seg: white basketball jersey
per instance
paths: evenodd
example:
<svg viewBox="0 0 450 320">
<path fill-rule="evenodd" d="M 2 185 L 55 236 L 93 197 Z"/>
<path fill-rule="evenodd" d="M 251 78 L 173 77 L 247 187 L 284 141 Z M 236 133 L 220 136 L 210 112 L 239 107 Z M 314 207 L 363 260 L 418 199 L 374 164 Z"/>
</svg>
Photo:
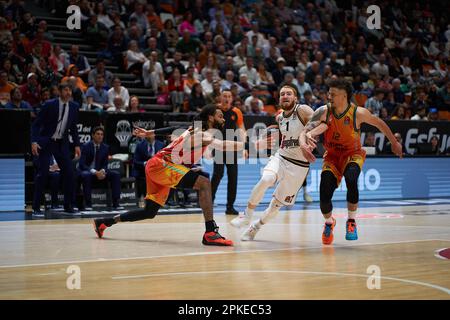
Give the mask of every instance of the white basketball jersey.
<svg viewBox="0 0 450 320">
<path fill-rule="evenodd" d="M 304 125 L 298 115 L 297 109 L 301 106 L 298 104 L 294 106 L 294 110 L 289 117 L 283 117 L 284 112 L 278 116 L 278 122 L 279 128 L 281 135 L 281 143 L 278 152 L 280 156 L 300 161 L 307 162 L 301 151 L 300 146 L 300 132 L 304 129 Z"/>
</svg>

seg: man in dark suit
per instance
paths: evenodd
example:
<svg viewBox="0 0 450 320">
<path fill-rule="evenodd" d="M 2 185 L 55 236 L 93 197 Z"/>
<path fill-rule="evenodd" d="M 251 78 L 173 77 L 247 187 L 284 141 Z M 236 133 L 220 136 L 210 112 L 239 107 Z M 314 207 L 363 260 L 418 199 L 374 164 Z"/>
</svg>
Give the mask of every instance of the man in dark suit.
<svg viewBox="0 0 450 320">
<path fill-rule="evenodd" d="M 49 165 L 52 154 L 59 166 L 64 188 L 64 212 L 75 213 L 72 205 L 74 196 L 73 166 L 69 148 L 69 132 L 75 146 L 75 156 L 79 157 L 81 152 L 79 145 L 79 140 L 77 127 L 78 113 L 79 106 L 75 103 L 70 101 L 72 93 L 71 87 L 66 83 L 59 84 L 59 98 L 46 101 L 32 126 L 32 151 L 33 155 L 38 156 L 38 172 L 35 178 L 35 190 L 33 204 L 33 213 L 37 215 L 41 215 L 40 206 L 40 202 L 45 183 L 49 172 Z"/>
<path fill-rule="evenodd" d="M 136 178 L 137 184 L 137 193 L 138 198 L 146 195 L 145 184 L 145 166 L 146 162 L 154 156 L 158 152 L 164 147 L 164 143 L 156 139 L 152 136 L 141 141 L 136 147 L 134 155 L 133 162 L 132 176 Z"/>
<path fill-rule="evenodd" d="M 103 143 L 104 135 L 104 129 L 101 127 L 94 127 L 92 134 L 92 140 L 82 146 L 81 155 L 78 166 L 79 173 L 83 187 L 86 209 L 91 211 L 92 207 L 91 195 L 92 193 L 92 182 L 96 180 L 101 181 L 105 179 L 110 182 L 112 191 L 112 200 L 114 209 L 120 209 L 119 205 L 121 189 L 120 180 L 120 174 L 117 172 L 112 170 L 108 170 L 107 166 L 108 164 L 109 146 Z"/>
</svg>

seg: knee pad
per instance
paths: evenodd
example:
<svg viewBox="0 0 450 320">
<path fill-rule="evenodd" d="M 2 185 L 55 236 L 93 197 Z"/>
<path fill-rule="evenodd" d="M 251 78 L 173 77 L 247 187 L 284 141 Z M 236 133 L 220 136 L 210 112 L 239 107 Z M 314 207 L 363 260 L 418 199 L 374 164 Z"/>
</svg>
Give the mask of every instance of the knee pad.
<svg viewBox="0 0 450 320">
<path fill-rule="evenodd" d="M 326 214 L 332 211 L 333 206 L 332 205 L 332 197 L 337 186 L 337 180 L 333 173 L 329 171 L 322 171 L 321 177 L 320 190 L 320 206 L 322 214 Z"/>
<path fill-rule="evenodd" d="M 361 171 L 359 167 L 356 163 L 350 163 L 346 168 L 344 172 L 344 175 L 346 183 L 347 189 L 347 201 L 353 204 L 354 204 L 358 203 L 359 199 L 358 182 L 358 178 Z"/>
</svg>

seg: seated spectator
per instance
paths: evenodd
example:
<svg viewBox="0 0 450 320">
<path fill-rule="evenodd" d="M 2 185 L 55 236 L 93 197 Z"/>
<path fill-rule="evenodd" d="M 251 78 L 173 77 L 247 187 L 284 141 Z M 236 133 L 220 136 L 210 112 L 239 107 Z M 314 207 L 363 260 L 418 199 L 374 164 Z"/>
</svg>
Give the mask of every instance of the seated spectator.
<svg viewBox="0 0 450 320">
<path fill-rule="evenodd" d="M 37 77 L 38 76 L 34 73 L 29 73 L 27 76 L 27 82 L 19 87 L 22 95 L 22 99 L 29 103 L 32 106 L 36 105 L 40 103 L 40 97 L 41 85 L 40 87 Z"/>
<path fill-rule="evenodd" d="M 73 64 L 72 64 L 68 67 L 66 75 L 61 81 L 61 83 L 69 81 L 70 77 L 75 77 L 76 81 L 76 85 L 84 94 L 88 88 L 88 87 L 84 81 L 79 76 L 78 72 L 78 68 Z"/>
<path fill-rule="evenodd" d="M 129 105 L 130 96 L 129 95 L 128 89 L 122 86 L 121 87 L 121 82 L 119 78 L 115 76 L 112 82 L 113 87 L 112 88 L 108 90 L 107 95 L 108 93 L 108 103 L 110 106 L 114 106 L 114 100 L 118 97 L 122 98 L 121 99 L 120 109 L 122 109 L 127 110 Z M 118 107 L 117 104 L 116 107 Z"/>
<path fill-rule="evenodd" d="M 74 65 L 76 66 L 78 71 L 78 75 L 77 76 L 81 77 L 84 81 L 87 80 L 89 72 L 90 72 L 91 68 L 89 64 L 88 60 L 84 55 L 80 54 L 79 53 L 79 46 L 77 45 L 72 45 L 71 50 L 68 57 L 69 57 L 68 62 L 70 65 Z"/>
<path fill-rule="evenodd" d="M 412 115 L 411 120 L 419 120 L 428 121 L 427 114 L 427 110 L 425 106 L 422 105 L 417 108 L 417 112 L 413 117 Z"/>
<path fill-rule="evenodd" d="M 88 110 L 92 110 L 97 109 L 101 111 L 109 108 L 110 106 L 108 103 L 108 92 L 103 88 L 105 83 L 103 76 L 98 75 L 96 79 L 95 86 L 90 87 L 86 92 L 86 101 L 87 99 Z"/>
<path fill-rule="evenodd" d="M 392 114 L 391 119 L 392 120 L 407 120 L 405 112 L 405 107 L 402 105 L 400 104 L 396 106 Z"/>
<path fill-rule="evenodd" d="M 209 69 L 210 70 L 213 72 L 213 78 L 216 79 L 220 79 L 218 65 L 217 67 L 216 57 L 214 53 L 209 53 L 206 63 L 202 69 L 201 72 L 202 77 L 204 78 L 206 77 L 206 73 Z"/>
<path fill-rule="evenodd" d="M 212 93 L 213 91 L 213 74 L 212 70 L 207 70 L 205 74 L 205 80 L 204 78 L 201 82 L 201 84 L 203 91 L 203 95 L 206 96 Z"/>
<path fill-rule="evenodd" d="M 250 111 L 251 109 L 251 102 L 255 100 L 258 102 L 258 105 L 260 109 L 260 111 L 263 111 L 264 107 L 264 105 L 263 101 L 259 98 L 258 94 L 260 89 L 258 86 L 254 86 L 251 91 L 251 95 L 244 100 L 244 105 L 247 111 Z"/>
<path fill-rule="evenodd" d="M 145 56 L 140 50 L 138 46 L 138 44 L 135 40 L 131 40 L 128 46 L 128 49 L 126 53 L 127 65 L 127 72 L 129 73 L 133 73 L 139 80 L 141 77 L 143 64 L 148 60 Z"/>
<path fill-rule="evenodd" d="M 364 142 L 363 147 L 371 147 L 375 148 L 375 154 L 380 154 L 381 152 L 381 151 L 375 143 L 375 134 L 372 132 L 367 132 L 366 135 Z"/>
<path fill-rule="evenodd" d="M 206 105 L 206 100 L 203 94 L 203 90 L 201 84 L 199 83 L 195 83 L 192 88 L 189 100 L 189 110 L 193 112 L 201 112 L 202 108 Z"/>
<path fill-rule="evenodd" d="M 394 99 L 394 94 L 391 90 L 391 92 L 388 92 L 384 101 L 383 102 L 383 108 L 384 106 L 387 110 L 389 114 L 392 113 L 396 105 L 395 98 Z"/>
<path fill-rule="evenodd" d="M 5 59 L 4 59 L 2 67 L 3 67 L 2 71 L 3 70 L 7 72 L 8 81 L 12 83 L 17 84 L 22 83 L 23 79 L 23 77 L 22 73 L 17 65 L 13 65 L 11 59 L 7 58 Z"/>
<path fill-rule="evenodd" d="M 382 107 L 380 111 L 380 116 L 379 114 L 380 119 L 383 119 L 381 120 L 386 121 L 390 119 L 389 114 L 389 112 L 387 108 L 386 107 Z"/>
<path fill-rule="evenodd" d="M 167 44 L 170 50 L 175 50 L 175 48 L 179 38 L 179 34 L 177 30 L 175 29 L 173 21 L 171 19 L 167 19 L 164 23 L 164 29 L 162 32 L 167 40 Z"/>
<path fill-rule="evenodd" d="M 264 63 L 259 63 L 258 66 L 258 73 L 260 80 L 260 84 L 266 86 L 269 91 L 276 91 L 277 88 L 274 81 L 272 74 L 268 71 L 266 69 Z"/>
<path fill-rule="evenodd" d="M 159 92 L 159 88 L 164 85 L 165 81 L 163 69 L 161 64 L 157 61 L 158 57 L 158 53 L 156 51 L 152 51 L 149 56 L 149 58 L 144 64 L 142 70 L 142 74 L 144 86 L 152 89 L 155 94 Z"/>
<path fill-rule="evenodd" d="M 246 114 L 246 109 L 242 100 L 238 97 L 234 98 L 232 103 L 232 107 L 238 108 L 243 114 Z"/>
<path fill-rule="evenodd" d="M 97 59 L 96 62 L 96 67 L 89 72 L 88 79 L 88 85 L 90 86 L 94 86 L 97 75 L 101 75 L 104 77 L 106 86 L 108 87 L 108 90 L 112 85 L 112 81 L 114 77 L 112 73 L 105 68 L 105 63 L 104 59 Z"/>
<path fill-rule="evenodd" d="M 418 154 L 421 155 L 442 155 L 442 151 L 441 153 L 440 148 L 439 142 L 440 144 L 439 137 L 435 135 L 436 136 L 432 136 L 429 142 L 427 147 L 419 147 L 418 150 Z"/>
<path fill-rule="evenodd" d="M 255 115 L 264 116 L 268 114 L 265 111 L 261 110 L 258 99 L 252 99 L 250 102 L 250 109 L 248 113 L 247 114 L 251 115 Z"/>
<path fill-rule="evenodd" d="M 450 81 L 447 81 L 445 85 L 438 89 L 437 94 L 439 102 L 443 107 L 443 110 L 450 110 Z"/>
<path fill-rule="evenodd" d="M 125 107 L 124 100 L 119 96 L 115 96 L 112 101 L 113 102 L 109 103 L 109 107 L 105 110 L 108 112 L 127 112 L 127 108 Z"/>
<path fill-rule="evenodd" d="M 384 91 L 381 89 L 376 89 L 375 92 L 374 96 L 368 99 L 365 103 L 364 107 L 370 111 L 370 112 L 378 117 L 380 116 L 380 111 L 383 106 L 382 99 L 383 101 L 384 95 Z"/>
<path fill-rule="evenodd" d="M 104 135 L 104 129 L 101 127 L 94 127 L 92 134 L 92 140 L 82 146 L 78 168 L 82 183 L 86 210 L 92 210 L 92 203 L 91 199 L 92 189 L 92 182 L 97 181 L 107 180 L 111 183 L 113 208 L 116 209 L 120 209 L 119 203 L 121 190 L 120 179 L 120 175 L 118 172 L 107 169 L 109 150 L 109 146 L 103 143 Z"/>
<path fill-rule="evenodd" d="M 398 142 L 402 145 L 402 149 L 403 155 L 409 155 L 403 141 L 402 137 L 400 133 L 396 132 L 395 134 L 394 132 L 394 136 L 397 141 Z M 388 141 L 383 149 L 383 154 L 388 154 L 393 155 L 391 147 L 391 143 Z"/>
<path fill-rule="evenodd" d="M 303 71 L 299 71 L 297 74 L 297 75 L 296 79 L 293 80 L 293 84 L 298 88 L 299 96 L 300 100 L 304 98 L 304 92 L 309 91 L 313 92 L 312 91 L 310 84 L 305 81 L 305 74 Z"/>
<path fill-rule="evenodd" d="M 257 70 L 254 68 L 253 63 L 253 58 L 251 57 L 247 57 L 246 60 L 246 65 L 240 68 L 239 70 L 239 74 L 246 74 L 247 76 L 248 81 L 251 85 L 252 86 L 259 85 L 260 83 L 260 79 Z"/>
<path fill-rule="evenodd" d="M 176 45 L 176 49 L 177 51 L 182 53 L 183 57 L 186 61 L 190 54 L 195 54 L 196 56 L 200 52 L 201 44 L 196 38 L 192 38 L 191 35 L 190 31 L 186 30 L 185 30 L 180 34 L 182 34 L 182 38 L 178 41 Z"/>
<path fill-rule="evenodd" d="M 181 52 L 178 52 L 178 51 L 174 53 L 173 57 L 173 61 L 169 62 L 164 68 L 165 76 L 168 77 L 170 76 L 175 68 L 178 68 L 181 74 L 184 75 L 186 72 L 186 70 L 182 62 L 181 63 L 182 57 L 182 56 Z"/>
<path fill-rule="evenodd" d="M 32 110 L 32 106 L 26 101 L 22 100 L 22 95 L 19 87 L 15 87 L 15 88 L 11 90 L 10 94 L 11 96 L 11 100 L 5 105 L 5 109 L 13 109 Z"/>
<path fill-rule="evenodd" d="M 436 108 L 430 108 L 429 110 L 428 117 L 427 117 L 429 121 L 438 121 L 439 119 L 438 109 Z"/>
<path fill-rule="evenodd" d="M 216 80 L 214 80 L 212 85 L 213 89 L 212 93 L 211 93 L 205 97 L 206 103 L 209 104 L 213 104 L 220 103 L 221 91 L 221 86 L 220 81 Z"/>
<path fill-rule="evenodd" d="M 57 85 L 62 77 L 60 77 L 55 73 L 51 67 L 48 62 L 48 58 L 46 57 L 40 57 L 38 66 L 36 68 L 37 74 L 39 78 L 39 82 L 41 86 L 46 87 L 50 87 L 53 85 Z"/>
<path fill-rule="evenodd" d="M 139 98 L 136 96 L 132 96 L 130 97 L 129 106 L 129 112 L 140 112 L 140 105 Z"/>
<path fill-rule="evenodd" d="M 184 83 L 180 72 L 178 68 L 175 68 L 171 76 L 169 77 L 168 82 L 168 87 L 170 98 L 171 103 L 173 107 L 174 112 L 179 112 L 184 102 Z"/>
<path fill-rule="evenodd" d="M 8 81 L 8 75 L 6 71 L 1 69 L 0 74 L 0 106 L 4 106 L 9 102 L 11 98 L 10 94 L 11 92 L 15 87 L 12 83 Z"/>
<path fill-rule="evenodd" d="M 113 58 L 113 64 L 117 66 L 123 70 L 124 66 L 123 52 L 127 50 L 127 43 L 125 35 L 122 28 L 118 25 L 115 25 L 112 33 L 109 37 L 108 42 L 108 50 L 111 54 Z"/>
<path fill-rule="evenodd" d="M 131 175 L 136 178 L 137 186 L 137 197 L 140 198 L 146 195 L 145 174 L 145 166 L 147 161 L 149 160 L 158 152 L 164 147 L 164 143 L 152 136 L 145 139 L 138 143 L 135 150 L 133 160 L 133 165 Z"/>
<path fill-rule="evenodd" d="M 248 78 L 247 74 L 244 73 L 239 75 L 239 81 L 237 84 L 237 86 L 243 88 L 241 89 L 245 90 L 238 94 L 243 95 L 248 94 L 250 93 L 253 86 L 248 80 Z"/>
<path fill-rule="evenodd" d="M 394 97 L 396 103 L 403 103 L 405 100 L 405 95 L 401 89 L 401 80 L 397 78 L 392 81 L 392 82 Z"/>
<path fill-rule="evenodd" d="M 50 92 L 49 88 L 42 88 L 41 91 L 40 95 L 41 97 L 41 101 L 38 105 L 32 106 L 32 111 L 31 115 L 33 119 L 36 118 L 40 111 L 44 105 L 46 101 L 50 99 Z"/>
<path fill-rule="evenodd" d="M 157 29 L 158 31 L 162 31 L 163 29 L 163 25 L 161 19 L 157 13 L 156 13 L 153 5 L 152 4 L 148 4 L 146 8 L 147 8 L 147 18 L 149 25 L 150 28 L 153 29 Z"/>
<path fill-rule="evenodd" d="M 195 84 L 200 84 L 199 80 L 196 78 L 195 73 L 195 68 L 194 66 L 190 66 L 187 68 L 187 72 L 186 77 L 184 80 L 184 89 L 185 93 L 187 96 L 191 95 L 192 89 Z"/>
</svg>

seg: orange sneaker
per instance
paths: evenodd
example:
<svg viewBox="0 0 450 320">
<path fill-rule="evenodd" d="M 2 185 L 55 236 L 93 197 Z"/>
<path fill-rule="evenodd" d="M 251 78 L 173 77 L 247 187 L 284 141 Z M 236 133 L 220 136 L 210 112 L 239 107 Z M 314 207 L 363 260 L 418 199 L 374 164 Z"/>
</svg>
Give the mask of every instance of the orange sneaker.
<svg viewBox="0 0 450 320">
<path fill-rule="evenodd" d="M 333 234 L 333 230 L 336 224 L 336 221 L 333 217 L 333 223 L 331 224 L 325 223 L 323 232 L 322 237 L 322 243 L 326 245 L 328 245 L 332 243 L 334 238 Z"/>
<path fill-rule="evenodd" d="M 103 237 L 104 230 L 108 227 L 103 223 L 102 219 L 93 219 L 93 223 L 94 229 L 99 239 Z"/>
<path fill-rule="evenodd" d="M 205 232 L 204 237 L 203 235 L 202 243 L 205 245 L 227 246 L 233 246 L 233 241 L 225 238 L 218 233 L 218 231 L 214 231 L 210 232 Z"/>
</svg>

